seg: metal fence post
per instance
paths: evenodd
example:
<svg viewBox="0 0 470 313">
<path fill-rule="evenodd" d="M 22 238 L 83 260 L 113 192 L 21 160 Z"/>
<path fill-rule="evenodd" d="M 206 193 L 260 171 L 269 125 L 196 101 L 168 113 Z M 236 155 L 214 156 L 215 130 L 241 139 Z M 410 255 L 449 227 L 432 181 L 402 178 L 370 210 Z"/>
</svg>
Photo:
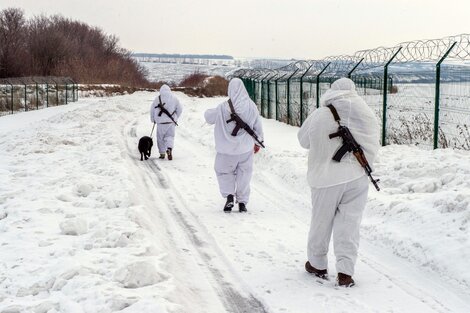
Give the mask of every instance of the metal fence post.
<svg viewBox="0 0 470 313">
<path fill-rule="evenodd" d="M 364 58 L 362 58 L 351 70 L 348 74 L 348 78 L 351 79 L 352 74 L 361 63 L 363 62 Z"/>
<path fill-rule="evenodd" d="M 393 60 L 398 54 L 401 51 L 402 47 L 399 47 L 398 49 L 388 61 L 385 65 L 384 67 L 383 88 L 383 107 L 382 128 L 382 146 L 386 146 L 386 135 L 387 107 L 387 102 L 388 80 L 388 67 Z"/>
<path fill-rule="evenodd" d="M 247 91 L 250 98 L 251 99 L 252 99 L 251 86 L 251 81 L 250 83 L 249 78 L 244 78 L 243 80 Z"/>
<path fill-rule="evenodd" d="M 270 97 L 270 79 L 273 77 L 270 77 L 267 81 L 267 85 L 268 103 L 267 118 L 271 118 L 271 114 Z"/>
<path fill-rule="evenodd" d="M 27 86 L 25 82 L 24 86 L 25 90 L 24 95 L 24 101 L 25 111 L 28 111 L 27 98 Z"/>
<path fill-rule="evenodd" d="M 49 85 L 50 84 L 46 83 L 46 108 L 48 107 L 49 101 L 49 87 L 48 87 Z"/>
<path fill-rule="evenodd" d="M 304 111 L 303 104 L 303 79 L 304 77 L 314 64 L 313 61 L 312 63 L 305 72 L 301 75 L 300 80 L 300 125 L 302 125 L 304 120 L 303 111 Z"/>
<path fill-rule="evenodd" d="M 261 75 L 255 75 L 253 78 L 253 100 L 256 105 L 257 103 L 257 84 L 256 79 Z"/>
<path fill-rule="evenodd" d="M 252 81 L 251 77 L 246 78 L 247 80 L 247 84 L 249 88 L 249 95 L 251 100 L 253 101 L 253 94 L 252 85 Z"/>
<path fill-rule="evenodd" d="M 278 82 L 281 77 L 285 76 L 286 75 L 282 75 L 282 76 L 276 79 L 275 80 L 275 99 L 276 115 L 276 120 L 279 120 L 279 110 L 278 93 Z"/>
<path fill-rule="evenodd" d="M 299 70 L 300 69 L 296 69 L 293 74 L 290 75 L 287 80 L 287 124 L 291 125 L 290 121 L 291 117 L 290 110 L 290 80 Z"/>
<path fill-rule="evenodd" d="M 434 123 L 433 146 L 434 150 L 438 148 L 439 124 L 440 96 L 440 88 L 441 68 L 441 64 L 447 57 L 451 51 L 455 46 L 458 42 L 454 42 L 451 46 L 437 63 L 436 66 L 436 79 L 435 98 L 435 102 Z"/>
<path fill-rule="evenodd" d="M 38 88 L 38 84 L 37 82 L 35 83 L 36 87 L 36 101 L 37 111 L 39 108 L 39 93 Z"/>
<path fill-rule="evenodd" d="M 59 106 L 59 93 L 58 84 L 56 81 L 56 103 L 57 101 L 56 105 Z"/>
<path fill-rule="evenodd" d="M 264 113 L 265 111 L 265 100 L 263 96 L 264 94 L 264 78 L 265 80 L 268 75 L 269 77 L 269 72 L 268 74 L 262 77 L 260 81 L 261 83 L 261 115 L 264 117 L 266 117 Z"/>
<path fill-rule="evenodd" d="M 329 66 L 331 63 L 332 62 L 328 62 L 327 64 L 320 72 L 317 76 L 316 79 L 316 108 L 319 108 L 320 102 L 320 77 L 325 71 Z"/>
<path fill-rule="evenodd" d="M 262 105 L 262 86 L 259 85 L 259 84 L 261 81 L 260 77 L 261 78 L 263 74 L 259 74 L 261 75 L 257 75 L 256 78 L 258 81 L 257 83 L 255 79 L 255 83 L 256 89 L 255 87 L 255 92 L 257 95 L 257 102 L 258 100 L 260 104 L 260 108 Z M 261 91 L 259 94 L 258 91 L 258 90 Z"/>
<path fill-rule="evenodd" d="M 11 90 L 10 88 L 11 94 L 10 96 L 11 100 L 11 114 L 15 113 L 14 112 L 14 100 L 13 85 L 9 82 L 7 80 L 7 83 L 9 83 Z"/>
<path fill-rule="evenodd" d="M 256 105 L 256 78 L 253 78 L 253 100 Z"/>
<path fill-rule="evenodd" d="M 66 82 L 65 84 L 65 103 L 67 106 L 68 102 L 68 90 L 67 86 L 68 86 Z"/>
</svg>

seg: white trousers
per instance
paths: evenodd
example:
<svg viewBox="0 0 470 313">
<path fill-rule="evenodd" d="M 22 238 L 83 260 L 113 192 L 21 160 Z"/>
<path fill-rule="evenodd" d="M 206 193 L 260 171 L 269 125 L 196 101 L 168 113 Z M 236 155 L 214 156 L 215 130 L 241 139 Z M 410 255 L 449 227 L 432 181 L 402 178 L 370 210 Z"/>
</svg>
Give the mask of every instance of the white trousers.
<svg viewBox="0 0 470 313">
<path fill-rule="evenodd" d="M 230 155 L 217 153 L 214 167 L 218 182 L 221 195 L 225 198 L 230 194 L 235 195 L 237 202 L 247 204 L 249 199 L 250 191 L 250 183 L 252 175 L 253 163 L 253 151 L 239 155 Z"/>
<path fill-rule="evenodd" d="M 173 123 L 170 124 L 157 124 L 157 131 L 156 135 L 157 139 L 157 146 L 160 154 L 162 154 L 166 152 L 168 148 L 174 148 L 175 126 L 177 126 Z"/>
<path fill-rule="evenodd" d="M 353 276 L 358 251 L 360 232 L 360 225 L 363 211 L 366 205 L 369 185 L 367 176 L 364 176 L 354 181 L 330 187 L 311 189 L 312 199 L 312 215 L 307 247 L 308 259 L 311 265 L 318 269 L 327 269 L 328 263 L 327 257 L 331 235 L 333 231 L 333 241 L 334 251 L 336 258 L 336 269 L 338 273 L 342 273 Z"/>
</svg>

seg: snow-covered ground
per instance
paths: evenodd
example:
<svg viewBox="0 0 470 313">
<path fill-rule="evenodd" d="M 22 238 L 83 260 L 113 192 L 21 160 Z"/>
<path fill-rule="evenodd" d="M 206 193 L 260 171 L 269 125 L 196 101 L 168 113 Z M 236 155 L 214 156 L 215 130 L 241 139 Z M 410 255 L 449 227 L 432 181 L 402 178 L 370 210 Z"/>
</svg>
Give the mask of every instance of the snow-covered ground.
<svg viewBox="0 0 470 313">
<path fill-rule="evenodd" d="M 470 272 L 468 268 L 470 253 L 470 152 L 455 150 L 423 150 L 410 146 L 390 146 L 381 148 L 375 174 L 381 181 L 382 192 L 371 189 L 362 229 L 362 240 L 355 277 L 357 285 L 350 289 L 334 287 L 334 256 L 332 251 L 329 264 L 331 282 L 320 284 L 303 270 L 306 259 L 306 241 L 310 218 L 310 196 L 305 177 L 307 152 L 298 146 L 296 138 L 297 128 L 271 120 L 264 120 L 267 148 L 255 156 L 255 168 L 248 214 L 222 214 L 223 199 L 219 196 L 213 168 L 214 155 L 212 128 L 203 122 L 203 111 L 221 102 L 222 98 L 191 98 L 178 94 L 185 107 L 178 129 L 173 161 L 151 159 L 141 163 L 137 148 L 137 139 L 151 132 L 148 109 L 155 94 L 143 92 L 130 95 L 98 99 L 84 99 L 70 105 L 0 117 L 0 312 L 280 312 L 470 312 Z"/>
</svg>

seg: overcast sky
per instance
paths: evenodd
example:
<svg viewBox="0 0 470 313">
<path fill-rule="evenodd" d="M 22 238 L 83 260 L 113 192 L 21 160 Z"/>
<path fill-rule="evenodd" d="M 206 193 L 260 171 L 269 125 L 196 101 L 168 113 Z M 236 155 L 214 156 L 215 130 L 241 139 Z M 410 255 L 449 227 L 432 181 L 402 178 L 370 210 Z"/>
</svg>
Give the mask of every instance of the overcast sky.
<svg viewBox="0 0 470 313">
<path fill-rule="evenodd" d="M 42 14 L 57 14 L 83 21 L 101 28 L 107 33 L 118 35 L 122 46 L 134 52 L 217 54 L 227 54 L 239 57 L 265 57 L 317 59 L 332 55 L 351 54 L 356 51 L 379 46 L 392 46 L 402 41 L 436 38 L 470 32 L 470 0 L 279 0 L 124 0 L 0 0 L 0 8 L 17 7 L 24 9 L 27 16 Z"/>
</svg>

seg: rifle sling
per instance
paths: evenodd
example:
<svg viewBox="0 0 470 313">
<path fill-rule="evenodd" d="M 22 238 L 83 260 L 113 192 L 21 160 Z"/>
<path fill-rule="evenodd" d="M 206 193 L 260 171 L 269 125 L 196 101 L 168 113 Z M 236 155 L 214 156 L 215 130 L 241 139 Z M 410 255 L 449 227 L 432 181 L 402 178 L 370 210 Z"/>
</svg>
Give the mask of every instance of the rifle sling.
<svg viewBox="0 0 470 313">
<path fill-rule="evenodd" d="M 158 114 L 158 116 L 161 116 L 163 112 L 163 109 L 162 111 L 164 104 L 162 104 L 161 97 L 159 94 L 159 104 L 157 106 L 158 109 L 159 107 L 160 111 Z"/>
<path fill-rule="evenodd" d="M 340 120 L 340 118 L 335 107 L 331 104 L 327 105 L 327 106 L 330 110 L 336 122 L 339 124 Z"/>
<path fill-rule="evenodd" d="M 161 99 L 161 95 L 159 95 L 159 104 L 154 108 L 159 108 L 160 110 L 160 112 L 158 114 L 159 118 L 164 113 L 173 121 L 168 123 L 175 123 L 177 126 L 177 124 L 174 120 L 172 116 L 176 111 L 176 109 L 171 115 L 164 107 L 165 103 L 162 103 Z"/>
<path fill-rule="evenodd" d="M 342 158 L 347 152 L 351 152 L 352 150 L 350 146 L 348 144 L 344 143 L 344 139 L 343 141 L 343 145 L 338 149 L 333 157 L 333 160 L 340 162 Z M 327 105 L 327 106 L 330 110 L 335 120 L 338 124 L 340 126 L 341 126 L 340 121 L 341 120 L 337 111 L 335 107 L 331 104 Z M 331 140 L 331 136 L 330 134 L 330 138 Z"/>
<path fill-rule="evenodd" d="M 227 123 L 232 122 L 230 121 L 235 121 L 236 125 L 231 134 L 232 136 L 236 136 L 241 127 L 234 117 L 232 116 L 230 120 L 227 121 Z M 237 114 L 236 113 L 232 102 L 230 98 L 228 100 L 229 107 L 232 114 L 233 115 Z"/>
</svg>

